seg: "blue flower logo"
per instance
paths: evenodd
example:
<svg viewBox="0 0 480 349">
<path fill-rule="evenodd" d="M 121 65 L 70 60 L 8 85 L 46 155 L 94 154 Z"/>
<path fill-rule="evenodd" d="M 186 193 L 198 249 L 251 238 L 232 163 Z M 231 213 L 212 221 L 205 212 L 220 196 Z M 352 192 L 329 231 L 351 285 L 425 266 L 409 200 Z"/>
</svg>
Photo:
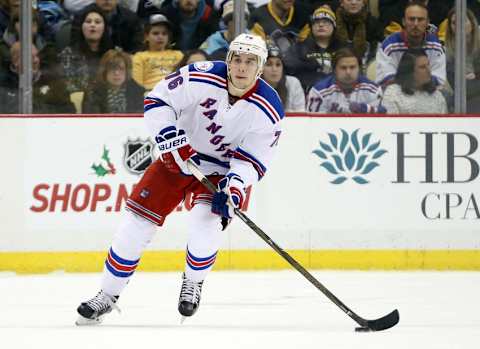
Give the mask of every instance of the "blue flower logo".
<svg viewBox="0 0 480 349">
<path fill-rule="evenodd" d="M 372 133 L 366 133 L 363 137 L 359 136 L 359 129 L 355 130 L 350 136 L 345 130 L 341 129 L 341 137 L 334 134 L 328 133 L 330 143 L 319 142 L 320 148 L 313 151 L 323 162 L 319 165 L 337 177 L 330 182 L 333 184 L 341 184 L 350 178 L 358 184 L 366 184 L 370 182 L 364 177 L 380 164 L 376 161 L 388 151 L 380 148 L 380 141 L 375 142 L 371 142 Z"/>
</svg>

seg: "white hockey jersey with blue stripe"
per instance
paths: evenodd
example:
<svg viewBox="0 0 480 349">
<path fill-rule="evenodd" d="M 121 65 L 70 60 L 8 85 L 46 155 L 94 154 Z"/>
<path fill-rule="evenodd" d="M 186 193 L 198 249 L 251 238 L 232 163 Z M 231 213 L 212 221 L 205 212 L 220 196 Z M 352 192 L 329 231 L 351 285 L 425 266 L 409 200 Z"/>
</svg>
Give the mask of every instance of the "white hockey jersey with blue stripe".
<svg viewBox="0 0 480 349">
<path fill-rule="evenodd" d="M 401 58 L 404 52 L 408 50 L 409 47 L 403 32 L 396 32 L 386 38 L 377 52 L 376 59 L 376 80 L 381 86 L 393 79 L 396 73 Z M 436 79 L 439 84 L 444 84 L 446 80 L 446 58 L 444 49 L 437 36 L 434 34 L 429 33 L 426 36 L 422 47 L 428 56 L 432 76 Z"/>
<path fill-rule="evenodd" d="M 363 76 L 360 76 L 357 83 L 349 93 L 346 93 L 336 82 L 335 76 L 333 74 L 317 82 L 310 90 L 307 99 L 307 111 L 321 113 L 350 113 L 350 102 L 360 103 L 364 103 L 368 105 L 367 113 L 376 112 L 381 100 L 382 93 L 378 85 Z"/>
<path fill-rule="evenodd" d="M 173 126 L 186 132 L 192 147 L 200 154 L 201 163 L 200 168 L 205 175 L 234 173 L 242 177 L 246 185 L 252 184 L 262 178 L 267 170 L 276 149 L 281 131 L 281 123 L 284 113 L 280 99 L 276 91 L 260 78 L 255 87 L 232 105 L 229 104 L 229 96 L 227 88 L 227 65 L 223 62 L 197 62 L 174 72 L 158 83 L 145 99 L 144 106 L 144 117 L 154 139 L 165 128 Z"/>
</svg>

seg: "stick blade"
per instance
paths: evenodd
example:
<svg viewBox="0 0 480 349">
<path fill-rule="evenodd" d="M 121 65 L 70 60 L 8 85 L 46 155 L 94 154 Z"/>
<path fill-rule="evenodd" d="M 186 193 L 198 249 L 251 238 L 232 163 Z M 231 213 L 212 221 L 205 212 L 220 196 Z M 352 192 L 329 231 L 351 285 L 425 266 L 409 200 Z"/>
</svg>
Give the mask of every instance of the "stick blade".
<svg viewBox="0 0 480 349">
<path fill-rule="evenodd" d="M 394 327 L 399 321 L 399 312 L 395 308 L 395 310 L 381 318 L 374 320 L 366 320 L 366 323 L 361 326 L 356 328 L 355 331 L 360 332 L 372 332 L 385 330 Z"/>
</svg>

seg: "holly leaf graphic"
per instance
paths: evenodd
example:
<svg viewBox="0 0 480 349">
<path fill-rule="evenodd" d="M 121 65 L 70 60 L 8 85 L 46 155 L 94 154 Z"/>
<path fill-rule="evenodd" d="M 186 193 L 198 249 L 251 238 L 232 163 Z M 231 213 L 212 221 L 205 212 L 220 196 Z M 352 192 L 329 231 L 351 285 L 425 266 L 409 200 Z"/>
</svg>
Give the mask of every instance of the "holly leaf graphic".
<svg viewBox="0 0 480 349">
<path fill-rule="evenodd" d="M 104 160 L 108 163 L 110 162 L 109 154 L 109 150 L 104 146 L 104 148 L 102 158 Z"/>
<path fill-rule="evenodd" d="M 110 172 L 106 169 L 100 164 L 101 165 L 92 164 L 91 168 L 95 171 L 95 173 L 97 176 L 102 177 L 109 173 Z"/>
</svg>

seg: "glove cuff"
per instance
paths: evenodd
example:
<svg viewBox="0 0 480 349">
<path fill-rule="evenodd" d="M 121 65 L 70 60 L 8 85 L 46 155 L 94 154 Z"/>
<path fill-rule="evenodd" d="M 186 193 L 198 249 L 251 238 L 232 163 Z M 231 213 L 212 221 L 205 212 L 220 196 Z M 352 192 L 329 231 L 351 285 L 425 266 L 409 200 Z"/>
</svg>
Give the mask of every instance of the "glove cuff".
<svg viewBox="0 0 480 349">
<path fill-rule="evenodd" d="M 157 145 L 160 151 L 160 154 L 163 154 L 174 151 L 181 148 L 189 145 L 189 140 L 186 134 L 178 135 L 169 139 L 165 140 Z"/>
</svg>

